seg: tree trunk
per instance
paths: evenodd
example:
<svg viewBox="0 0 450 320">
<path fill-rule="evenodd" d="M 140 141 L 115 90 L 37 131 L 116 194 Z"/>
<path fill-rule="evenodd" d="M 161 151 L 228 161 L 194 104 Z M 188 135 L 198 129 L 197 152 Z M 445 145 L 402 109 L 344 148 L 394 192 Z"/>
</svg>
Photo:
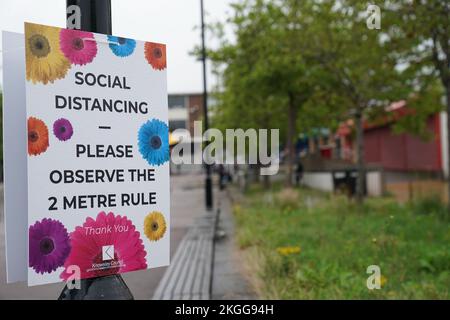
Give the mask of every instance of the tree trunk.
<svg viewBox="0 0 450 320">
<path fill-rule="evenodd" d="M 258 183 L 260 182 L 260 177 L 261 165 L 259 163 L 251 165 L 253 170 L 253 182 Z"/>
<path fill-rule="evenodd" d="M 263 178 L 263 186 L 265 189 L 269 189 L 271 185 L 270 179 L 270 175 L 264 175 Z"/>
<path fill-rule="evenodd" d="M 447 107 L 446 105 L 447 117 L 447 137 L 442 137 L 442 139 L 447 139 L 447 170 L 447 185 L 448 209 L 448 215 L 450 218 L 450 138 L 449 140 L 450 134 L 450 80 L 448 80 L 446 86 L 445 91 L 446 89 L 446 99 Z"/>
<path fill-rule="evenodd" d="M 365 173 L 364 150 L 364 139 L 363 124 L 363 120 L 362 111 L 358 110 L 355 116 L 356 128 L 356 147 L 357 165 L 357 169 L 358 175 L 356 183 L 356 200 L 359 205 L 363 204 L 364 199 Z"/>
<path fill-rule="evenodd" d="M 288 116 L 287 146 L 286 150 L 287 152 L 287 161 L 286 184 L 287 187 L 292 187 L 293 181 L 293 175 L 295 160 L 295 140 L 297 135 L 296 132 L 297 107 L 295 104 L 295 100 L 293 95 L 289 95 Z"/>
</svg>

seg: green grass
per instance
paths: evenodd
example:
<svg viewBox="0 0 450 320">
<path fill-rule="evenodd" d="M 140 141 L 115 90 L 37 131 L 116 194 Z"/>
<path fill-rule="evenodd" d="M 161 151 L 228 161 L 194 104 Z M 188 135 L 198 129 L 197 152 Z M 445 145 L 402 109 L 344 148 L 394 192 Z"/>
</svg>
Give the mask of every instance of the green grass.
<svg viewBox="0 0 450 320">
<path fill-rule="evenodd" d="M 298 207 L 286 209 L 276 191 L 264 191 L 259 188 L 253 188 L 245 196 L 241 202 L 233 207 L 237 228 L 238 244 L 247 256 L 246 262 L 255 267 L 255 276 L 260 284 L 259 293 L 262 298 L 289 299 L 449 299 L 450 277 L 450 223 L 440 215 L 432 213 L 418 214 L 423 206 L 426 210 L 426 204 L 402 205 L 389 198 L 368 199 L 361 212 L 345 198 L 333 196 L 305 189 L 298 190 L 299 196 Z M 380 290 L 369 290 L 366 285 L 367 276 L 366 270 L 369 265 L 379 265 L 386 282 Z M 277 247 L 299 246 L 302 252 L 285 255 L 278 253 Z M 440 211 L 433 207 L 433 211 Z"/>
</svg>

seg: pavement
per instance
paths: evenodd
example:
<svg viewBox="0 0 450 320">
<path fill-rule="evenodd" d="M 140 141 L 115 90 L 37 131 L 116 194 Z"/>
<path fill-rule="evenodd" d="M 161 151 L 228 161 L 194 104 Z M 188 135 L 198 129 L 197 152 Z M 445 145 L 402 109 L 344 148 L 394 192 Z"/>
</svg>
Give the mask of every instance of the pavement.
<svg viewBox="0 0 450 320">
<path fill-rule="evenodd" d="M 257 299 L 256 295 L 252 289 L 250 284 L 244 271 L 243 260 L 236 244 L 235 231 L 235 223 L 231 208 L 231 202 L 226 190 L 222 191 L 216 191 L 216 195 L 220 200 L 218 201 L 219 211 L 216 235 L 214 255 L 211 299 L 216 300 L 236 300 Z"/>
<path fill-rule="evenodd" d="M 218 226 L 219 234 L 215 243 L 211 299 L 238 299 L 255 298 L 242 272 L 233 238 L 234 228 L 234 223 L 227 194 L 214 191 L 220 211 Z M 194 170 L 190 170 L 171 176 L 171 259 L 195 220 L 205 213 L 204 204 L 204 176 L 198 168 Z M 0 299 L 45 299 L 54 300 L 59 296 L 64 286 L 62 283 L 42 286 L 30 287 L 25 283 L 6 284 L 5 255 L 3 213 L 3 193 L 1 193 L 0 202 Z M 159 283 L 168 267 L 139 271 L 123 274 L 123 278 L 136 299 L 148 300 L 152 298 Z"/>
</svg>

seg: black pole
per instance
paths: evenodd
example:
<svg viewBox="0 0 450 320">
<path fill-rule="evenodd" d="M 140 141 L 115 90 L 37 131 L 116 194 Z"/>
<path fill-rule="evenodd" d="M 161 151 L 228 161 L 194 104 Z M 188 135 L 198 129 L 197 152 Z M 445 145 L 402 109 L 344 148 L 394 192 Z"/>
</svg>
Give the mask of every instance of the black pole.
<svg viewBox="0 0 450 320">
<path fill-rule="evenodd" d="M 116 300 L 132 300 L 133 296 L 120 274 L 112 275 L 80 280 L 80 289 L 69 289 L 66 285 L 58 298 L 60 300 L 97 300 L 101 299 Z M 111 0 L 66 0 L 66 9 L 74 5 L 78 6 L 81 12 L 80 22 L 80 30 L 106 34 L 112 34 L 111 9 Z M 66 11 L 67 28 L 72 28 L 69 24 L 70 18 L 75 13 Z"/>
<path fill-rule="evenodd" d="M 66 7 L 68 8 L 73 5 L 75 5 L 79 7 L 81 11 L 81 23 L 80 30 L 87 31 L 105 34 L 112 34 L 111 6 L 111 0 L 66 0 Z M 67 21 L 68 23 L 69 19 L 70 13 L 66 13 Z M 68 24 L 67 26 L 69 29 L 70 27 Z"/>
<path fill-rule="evenodd" d="M 200 0 L 201 12 L 201 27 L 202 49 L 202 53 L 203 75 L 203 102 L 204 124 L 204 129 L 205 131 L 209 129 L 208 114 L 208 99 L 207 86 L 206 63 L 206 59 L 205 36 L 204 11 L 203 0 Z M 206 209 L 211 210 L 213 206 L 212 179 L 211 181 L 211 165 L 206 163 L 206 174 L 205 187 L 206 205 Z"/>
</svg>

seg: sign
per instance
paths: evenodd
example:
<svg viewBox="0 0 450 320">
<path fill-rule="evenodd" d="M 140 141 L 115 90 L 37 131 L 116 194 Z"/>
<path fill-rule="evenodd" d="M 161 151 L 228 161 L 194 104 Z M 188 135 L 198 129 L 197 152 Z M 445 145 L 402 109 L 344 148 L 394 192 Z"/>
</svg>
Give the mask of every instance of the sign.
<svg viewBox="0 0 450 320">
<path fill-rule="evenodd" d="M 26 123 L 26 188 L 27 214 L 28 257 L 27 276 L 29 285 L 51 283 L 69 279 L 74 269 L 79 268 L 82 279 L 169 265 L 170 214 L 169 189 L 169 150 L 166 75 L 166 46 L 161 44 L 41 25 L 25 23 L 25 77 Z M 7 243 L 9 254 L 15 245 Z M 5 180 L 5 192 L 9 186 Z"/>
</svg>

